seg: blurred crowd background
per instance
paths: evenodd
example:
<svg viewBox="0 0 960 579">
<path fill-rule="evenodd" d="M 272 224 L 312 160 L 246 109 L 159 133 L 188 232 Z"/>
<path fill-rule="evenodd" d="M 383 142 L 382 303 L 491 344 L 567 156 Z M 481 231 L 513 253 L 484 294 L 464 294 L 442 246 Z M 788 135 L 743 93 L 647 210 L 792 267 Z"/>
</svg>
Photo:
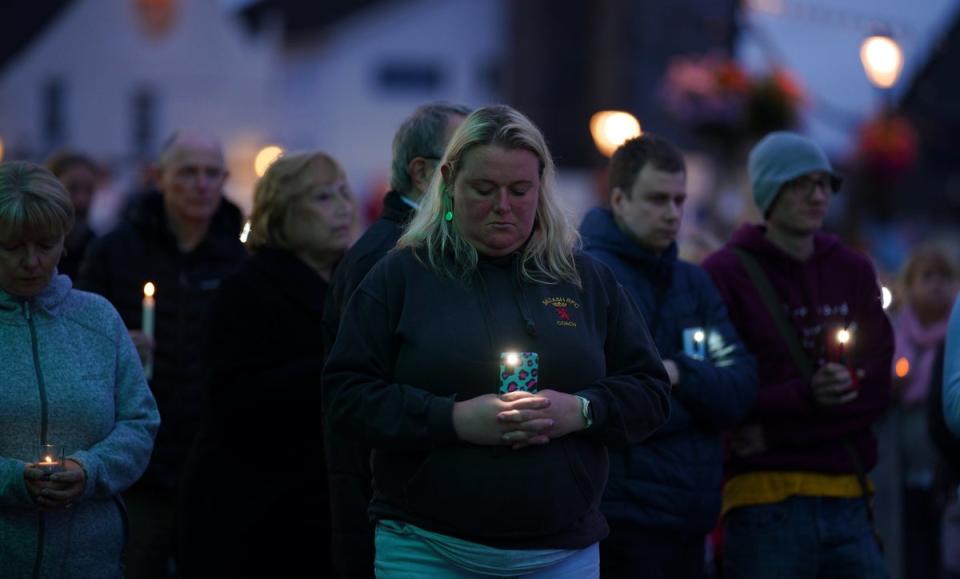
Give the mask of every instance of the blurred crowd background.
<svg viewBox="0 0 960 579">
<path fill-rule="evenodd" d="M 151 189 L 149 166 L 173 129 L 192 126 L 217 135 L 224 141 L 230 174 L 225 194 L 249 214 L 255 180 L 282 153 L 320 148 L 341 161 L 358 198 L 365 224 L 376 219 L 389 184 L 390 141 L 400 122 L 421 103 L 442 100 L 474 106 L 506 102 L 530 117 L 543 131 L 560 167 L 560 192 L 576 221 L 591 207 L 605 202 L 606 157 L 623 138 L 649 130 L 679 143 L 688 161 L 689 200 L 680 240 L 681 254 L 695 262 L 720 245 L 740 222 L 756 220 L 746 177 L 746 153 L 764 133 L 787 128 L 809 135 L 826 149 L 845 181 L 826 228 L 870 255 L 889 294 L 892 314 L 908 296 L 896 281 L 913 249 L 934 242 L 957 258 L 960 240 L 960 149 L 953 141 L 960 127 L 960 2 L 950 0 L 594 0 L 45 0 L 22 4 L 0 23 L 0 160 L 51 161 L 79 151 L 93 162 L 74 168 L 75 187 L 89 192 L 89 228 L 98 235 L 110 230 L 136 195 Z M 887 555 L 896 574 L 902 504 L 879 488 L 879 512 L 891 538 Z M 899 488 L 903 469 L 892 451 L 875 475 L 879 487 Z"/>
</svg>

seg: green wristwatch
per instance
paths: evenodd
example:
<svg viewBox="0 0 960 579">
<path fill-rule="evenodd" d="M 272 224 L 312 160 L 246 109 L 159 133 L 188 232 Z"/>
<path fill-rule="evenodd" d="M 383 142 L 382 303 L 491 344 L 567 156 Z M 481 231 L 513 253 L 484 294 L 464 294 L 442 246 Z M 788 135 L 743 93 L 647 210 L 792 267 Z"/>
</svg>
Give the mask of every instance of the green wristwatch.
<svg viewBox="0 0 960 579">
<path fill-rule="evenodd" d="M 585 397 L 577 395 L 580 405 L 580 412 L 585 424 L 584 429 L 589 429 L 593 422 L 591 406 L 589 399 Z"/>
</svg>

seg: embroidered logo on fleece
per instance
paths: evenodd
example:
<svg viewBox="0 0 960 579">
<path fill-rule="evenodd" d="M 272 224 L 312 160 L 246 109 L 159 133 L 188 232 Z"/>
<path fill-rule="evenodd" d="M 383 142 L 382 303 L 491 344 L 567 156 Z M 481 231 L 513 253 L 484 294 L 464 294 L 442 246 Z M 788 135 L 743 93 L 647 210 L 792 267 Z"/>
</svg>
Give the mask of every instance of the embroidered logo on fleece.
<svg viewBox="0 0 960 579">
<path fill-rule="evenodd" d="M 571 309 L 578 309 L 582 306 L 573 299 L 564 297 L 548 297 L 543 300 L 542 305 L 555 308 L 555 313 L 557 317 L 556 322 L 557 326 L 573 327 L 577 327 L 577 323 L 572 318 Z"/>
</svg>

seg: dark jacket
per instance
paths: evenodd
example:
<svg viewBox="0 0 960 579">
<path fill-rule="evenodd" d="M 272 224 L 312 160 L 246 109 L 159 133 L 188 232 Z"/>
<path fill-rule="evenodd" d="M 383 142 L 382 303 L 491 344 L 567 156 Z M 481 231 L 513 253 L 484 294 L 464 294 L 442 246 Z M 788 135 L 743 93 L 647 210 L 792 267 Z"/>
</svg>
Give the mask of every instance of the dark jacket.
<svg viewBox="0 0 960 579">
<path fill-rule="evenodd" d="M 80 266 L 83 258 L 88 248 L 96 238 L 96 234 L 85 224 L 75 224 L 74 229 L 66 236 L 64 252 L 58 265 L 58 269 L 59 273 L 69 276 L 72 281 L 77 279 Z"/>
<path fill-rule="evenodd" d="M 727 315 L 725 306 L 708 275 L 700 267 L 678 260 L 676 243 L 660 256 L 652 254 L 622 232 L 608 210 L 594 209 L 587 214 L 581 227 L 585 251 L 609 267 L 642 312 L 661 357 L 676 362 L 681 377 L 678 385 L 672 389 L 670 418 L 667 424 L 644 443 L 611 453 L 610 478 L 601 508 L 608 519 L 649 528 L 665 528 L 691 534 L 705 534 L 714 528 L 720 509 L 722 473 L 721 429 L 734 426 L 746 415 L 756 396 L 756 368 L 753 358 L 747 353 Z M 706 336 L 705 360 L 698 360 L 684 353 L 683 330 L 701 328 Z"/>
<path fill-rule="evenodd" d="M 154 370 L 150 385 L 158 404 L 162 419 L 150 465 L 139 485 L 172 490 L 176 488 L 179 472 L 199 425 L 200 401 L 205 379 L 201 357 L 204 321 L 215 291 L 224 277 L 236 269 L 247 254 L 239 240 L 242 218 L 239 208 L 224 199 L 212 220 L 207 237 L 190 253 L 181 252 L 168 226 L 162 197 L 157 193 L 144 198 L 130 219 L 91 245 L 82 264 L 76 287 L 103 295 L 115 306 L 128 329 L 141 329 L 143 285 L 150 280 L 157 286 L 156 307 Z"/>
<path fill-rule="evenodd" d="M 366 511 L 372 497 L 371 476 L 369 465 L 370 449 L 356 444 L 352 439 L 339 437 L 328 432 L 326 438 L 329 482 L 330 486 L 334 561 L 339 575 L 348 578 L 373 577 L 374 560 L 373 529 Z M 325 341 L 328 349 L 335 339 L 341 317 L 350 297 L 373 266 L 394 247 L 406 224 L 416 211 L 404 201 L 398 191 L 390 191 L 384 199 L 383 211 L 380 217 L 349 250 L 336 268 L 324 312 Z"/>
<path fill-rule="evenodd" d="M 337 266 L 331 284 L 330 295 L 325 307 L 325 323 L 328 333 L 328 342 L 332 343 L 338 329 L 340 318 L 351 296 L 373 266 L 393 248 L 401 235 L 404 227 L 415 213 L 415 209 L 403 201 L 402 194 L 396 191 L 391 191 L 384 197 L 382 214 L 367 230 L 347 252 Z"/>
<path fill-rule="evenodd" d="M 729 243 L 704 261 L 704 268 L 710 273 L 727 305 L 728 311 L 746 346 L 757 357 L 759 386 L 756 407 L 745 422 L 761 426 L 768 450 L 748 457 L 730 456 L 727 465 L 730 474 L 754 471 L 809 471 L 848 475 L 857 472 L 845 443 L 852 442 L 866 470 L 872 469 L 876 461 L 876 442 L 871 428 L 889 404 L 893 334 L 890 322 L 882 308 L 880 290 L 873 267 L 864 256 L 843 246 L 835 236 L 817 233 L 813 255 L 805 261 L 796 260 L 765 238 L 765 225 L 744 225 L 735 232 Z M 815 367 L 827 361 L 834 350 L 836 332 L 843 327 L 853 329 L 853 337 L 846 350 L 846 360 L 851 368 L 863 371 L 858 398 L 848 403 L 824 408 L 815 402 L 810 381 L 803 379 L 761 298 L 732 248 L 742 248 L 754 255 L 769 279 L 789 320 L 802 338 L 802 346 Z"/>
<path fill-rule="evenodd" d="M 605 537 L 608 528 L 598 508 L 608 469 L 606 446 L 640 442 L 662 425 L 669 413 L 667 377 L 642 319 L 608 269 L 586 256 L 576 258 L 584 289 L 565 283 L 550 285 L 520 281 L 518 254 L 496 259 L 482 259 L 469 282 L 439 276 L 406 250 L 388 255 L 369 274 L 350 300 L 324 372 L 325 413 L 333 430 L 361 439 L 373 448 L 374 497 L 370 511 L 375 518 L 403 520 L 429 530 L 501 548 L 583 548 Z M 540 385 L 560 391 L 582 395 L 591 401 L 595 422 L 590 429 L 522 450 L 461 443 L 453 430 L 453 403 L 498 391 L 499 353 L 510 350 L 538 352 Z"/>
<path fill-rule="evenodd" d="M 179 563 L 185 578 L 224 574 L 223 562 L 230 561 L 240 576 L 271 562 L 299 572 L 306 566 L 316 574 L 329 570 L 329 511 L 322 436 L 320 379 L 324 358 L 320 344 L 327 283 L 296 256 L 283 250 L 261 249 L 236 272 L 224 280 L 213 303 L 208 321 L 208 357 L 211 369 L 200 434 L 187 461 L 181 485 L 181 528 L 184 532 Z M 278 566 L 271 574 L 282 575 Z"/>
</svg>

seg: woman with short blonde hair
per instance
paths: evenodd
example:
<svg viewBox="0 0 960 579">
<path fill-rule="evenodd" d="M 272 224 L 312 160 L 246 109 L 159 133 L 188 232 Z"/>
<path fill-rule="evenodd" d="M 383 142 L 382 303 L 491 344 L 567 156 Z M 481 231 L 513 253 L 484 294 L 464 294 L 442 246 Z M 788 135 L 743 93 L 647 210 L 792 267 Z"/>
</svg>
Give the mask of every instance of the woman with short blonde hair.
<svg viewBox="0 0 960 579">
<path fill-rule="evenodd" d="M 254 204 L 251 216 L 251 230 L 247 246 L 252 252 L 267 245 L 278 248 L 288 248 L 289 242 L 286 231 L 286 225 L 292 210 L 300 199 L 314 191 L 318 184 L 332 183 L 345 179 L 345 173 L 337 161 L 325 153 L 318 151 L 285 155 L 276 160 L 255 186 L 254 195 Z"/>
<path fill-rule="evenodd" d="M 68 277 L 55 272 L 75 215 L 66 189 L 47 169 L 25 161 L 0 164 L 0 360 L 0 406 L 5 412 L 0 433 L 0 570 L 0 577 L 62 576 L 113 578 L 122 576 L 120 559 L 125 540 L 125 512 L 118 497 L 140 477 L 148 464 L 160 418 L 132 341 L 118 313 L 103 297 L 73 289 Z"/>
<path fill-rule="evenodd" d="M 307 569 L 319 576 L 331 575 L 329 504 L 325 466 L 323 429 L 317 418 L 320 405 L 319 375 L 325 361 L 322 340 L 324 308 L 331 271 L 351 242 L 356 208 L 341 165 L 326 153 L 316 151 L 285 155 L 272 164 L 255 188 L 251 233 L 248 244 L 254 255 L 220 285 L 208 318 L 208 358 L 210 373 L 203 425 L 181 483 L 182 525 L 178 572 L 184 578 L 222 576 L 300 576 Z M 256 485 L 223 486 L 250 457 L 282 469 L 292 465 L 295 477 L 278 472 L 258 476 Z"/>
<path fill-rule="evenodd" d="M 69 195 L 58 179 L 52 174 L 38 165 L 19 161 L 12 161 L 5 164 L 4 169 L 0 174 L 0 224 L 4 225 L 0 231 L 0 240 L 22 238 L 25 232 L 31 235 L 42 235 L 54 237 L 65 236 L 72 228 L 74 221 L 74 210 Z"/>
</svg>

